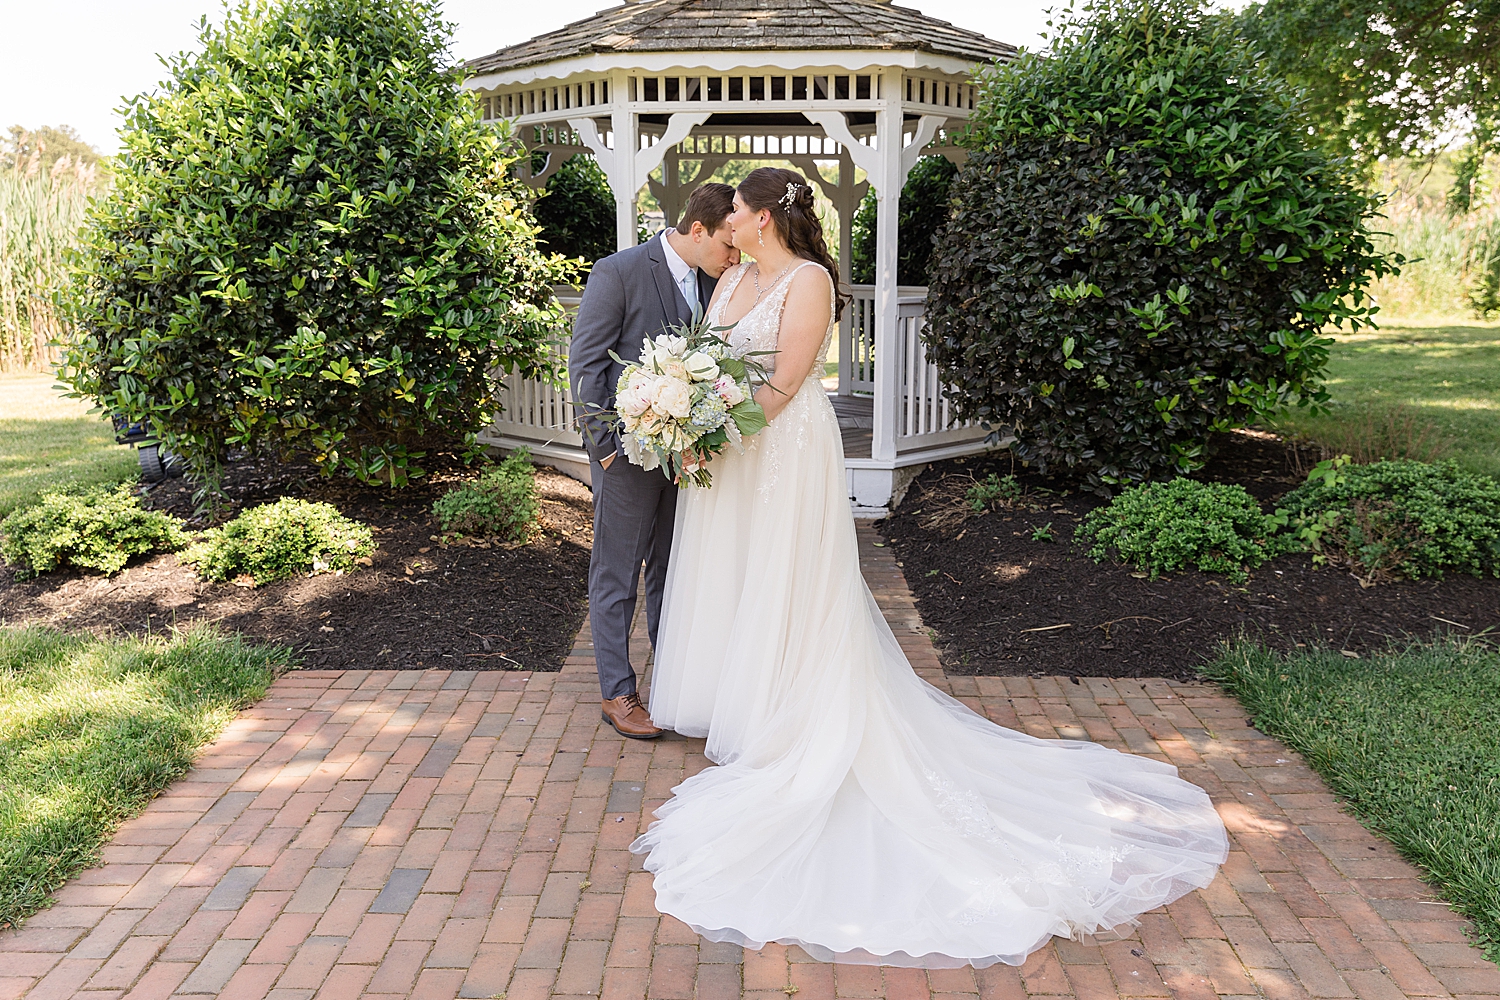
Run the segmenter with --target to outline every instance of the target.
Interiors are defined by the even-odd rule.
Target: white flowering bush
[[[741,447],[742,438],[760,431],[768,421],[762,408],[753,400],[753,382],[765,381],[766,371],[754,358],[759,352],[737,352],[719,335],[729,328],[714,328],[701,318],[690,325],[669,328],[669,332],[644,340],[639,362],[626,365],[617,385],[615,412],[628,460],[646,469],[659,469],[680,484],[712,485],[707,463],[727,446]]]

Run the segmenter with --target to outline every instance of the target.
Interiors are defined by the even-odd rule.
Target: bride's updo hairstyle
[[[819,264],[826,269],[835,286],[835,319],[840,318],[847,298],[838,289],[838,267],[826,244],[820,220],[816,213],[812,187],[802,175],[789,169],[764,167],[753,170],[739,185],[737,190],[744,203],[753,211],[770,210],[772,222],[793,254]]]

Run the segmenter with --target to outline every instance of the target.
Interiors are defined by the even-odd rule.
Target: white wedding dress
[[[680,498],[648,708],[656,724],[707,740],[706,755],[717,764],[681,783],[633,848],[654,875],[656,906],[714,942],[798,944],[818,960],[935,968],[1021,962],[1051,937],[1101,933],[1210,882],[1228,853],[1225,831],[1207,795],[1163,763],[1082,742],[1037,739],[993,724],[916,676],[861,577],[837,420],[818,378],[834,329],[831,325],[811,377],[767,429],[713,461],[713,487],[686,490]],[[775,350],[789,274],[733,328],[732,344],[752,350]],[[720,315],[748,264],[732,273],[711,317]]]

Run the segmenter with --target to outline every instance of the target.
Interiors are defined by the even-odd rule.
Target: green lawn
[[[1431,444],[1447,445],[1441,452],[1470,470],[1500,477],[1500,324],[1470,322],[1439,326],[1404,326],[1393,324],[1380,330],[1338,335],[1330,366],[1329,390],[1333,398],[1333,413],[1321,418],[1295,412],[1277,421],[1274,428],[1304,435],[1335,450],[1370,457],[1432,458]],[[1409,454],[1382,454],[1406,450]]]
[[[1408,859],[1427,871],[1444,896],[1475,923],[1489,958],[1500,959],[1500,740],[1500,652],[1473,639],[1414,646],[1363,659],[1350,659],[1333,650],[1276,654],[1248,644],[1230,650],[1203,671],[1239,698],[1261,729],[1295,748],[1366,824],[1387,837]]]
[[[64,398],[53,388],[57,380],[49,374],[0,374],[0,519],[19,506],[28,504],[45,488],[69,484],[91,485],[113,483],[135,477],[139,467],[133,449],[116,444],[110,422],[98,415],[89,415],[87,403]]]
[[[139,811],[158,792],[188,769],[197,751],[216,736],[239,708],[262,696],[288,651],[254,646],[200,627],[165,636],[101,639],[67,636],[46,628],[0,628],[0,927],[13,924],[46,905],[49,893],[97,858],[98,850],[122,821]]]

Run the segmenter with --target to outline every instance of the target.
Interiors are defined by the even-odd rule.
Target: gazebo
[[[965,152],[953,142],[976,103],[971,75],[978,64],[1014,58],[1016,48],[883,0],[637,0],[470,62],[467,86],[477,92],[487,120],[511,119],[529,150],[546,154],[540,170],[522,163],[526,183],[540,187],[570,157],[583,153],[595,157],[615,194],[618,244],[622,250],[637,242],[637,195],[647,185],[671,223],[689,193],[729,159],[748,158],[789,161],[815,184],[838,211],[841,279],[855,297],[841,324],[835,404],[843,429],[850,496],[856,513],[883,514],[925,463],[984,450],[985,428],[955,420],[921,341],[926,289],[897,284],[897,209],[901,188],[920,155],[942,155],[961,165]],[[506,449],[525,445],[540,460],[586,479],[589,471],[566,390],[512,377],[502,413],[481,440]],[[878,203],[875,284],[849,285],[852,216],[870,185]],[[819,168],[837,161],[836,178]],[[683,160],[696,164],[691,176],[684,176]]]

